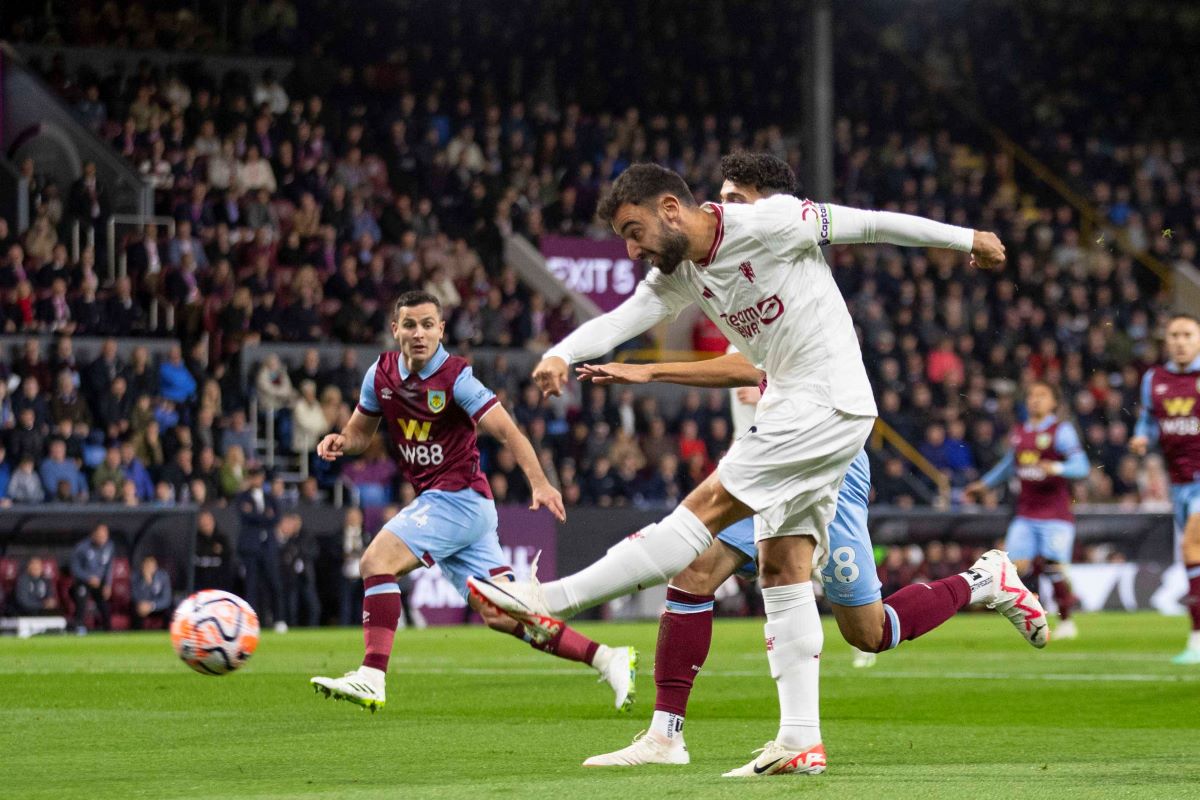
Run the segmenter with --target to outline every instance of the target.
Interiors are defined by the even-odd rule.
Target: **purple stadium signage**
[[[504,506],[498,508],[500,538],[502,549],[518,580],[529,578],[533,558],[541,551],[538,576],[542,581],[556,579],[556,524],[552,515],[544,509],[534,512],[522,507]],[[437,565],[429,569],[418,569],[412,573],[413,587],[403,600],[417,607],[430,625],[460,624],[474,616],[456,590],[441,574]]]
[[[603,311],[612,310],[633,293],[639,279],[637,264],[629,258],[623,240],[613,237],[599,240],[581,237],[547,236],[541,238],[541,250],[550,271],[572,290],[588,297]]]

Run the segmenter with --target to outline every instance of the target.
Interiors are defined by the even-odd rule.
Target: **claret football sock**
[[[656,687],[655,719],[663,712],[677,717],[681,727],[695,679],[707,659],[712,638],[714,597],[710,595],[695,595],[668,585],[665,612],[661,615],[654,665],[654,676]]]
[[[365,648],[364,666],[386,672],[401,611],[401,591],[394,575],[377,575],[364,578],[363,624]]]
[[[879,651],[895,648],[902,641],[914,639],[934,629],[955,615],[960,609],[973,602],[979,602],[990,597],[993,591],[992,577],[975,569],[927,584],[912,584],[899,590],[884,600],[884,629]]]

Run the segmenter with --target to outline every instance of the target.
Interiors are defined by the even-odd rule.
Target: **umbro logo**
[[[390,389],[384,388],[381,392],[381,398],[385,400],[389,400],[392,398],[393,394]]]
[[[1165,384],[1155,384],[1154,390],[1156,394],[1165,394],[1168,390],[1168,386]]]

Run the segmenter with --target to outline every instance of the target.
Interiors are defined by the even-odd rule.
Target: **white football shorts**
[[[809,535],[817,541],[814,566],[823,567],[828,552],[828,526],[836,512],[838,493],[847,470],[867,440],[875,421],[874,417],[852,415],[805,400],[792,399],[781,393],[774,395],[769,389],[758,407],[753,427],[735,442],[718,465],[718,477],[726,490],[755,511],[755,540],[788,535]]]

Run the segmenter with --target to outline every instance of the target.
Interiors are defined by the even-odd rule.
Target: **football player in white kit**
[[[830,557],[818,575],[843,638],[854,648],[854,667],[872,666],[877,654],[930,632],[955,615],[970,599],[969,587],[976,577],[968,572],[929,583],[904,587],[884,599],[876,572],[868,525],[870,466],[865,451],[860,451],[850,465],[839,491],[835,515],[828,527]],[[714,543],[668,583],[665,612],[661,616],[654,660],[655,704],[650,726],[624,748],[585,759],[584,767],[631,767],[652,764],[685,765],[691,761],[684,734],[688,703],[697,675],[706,663],[712,638],[714,594],[732,574],[757,574],[753,518],[747,518],[717,533]],[[731,346],[726,356],[704,361],[667,364],[584,364],[576,368],[580,380],[603,385],[666,382],[705,387],[730,386],[734,440],[743,436],[753,424],[764,374]],[[793,192],[797,180],[789,165],[768,153],[737,152],[721,159],[723,203],[751,203],[776,194]],[[990,552],[970,569],[985,572],[998,568],[1004,560]]]
[[[654,267],[627,303],[583,326],[546,354],[533,375],[544,392],[557,393],[568,378],[568,364],[595,357],[696,302],[746,358],[766,371],[768,385],[749,433],[736,441],[715,471],[663,520],[631,535],[589,568],[551,583],[492,583],[483,578],[468,580],[473,593],[548,638],[562,625],[560,617],[675,575],[708,547],[717,532],[753,515],[765,609],[768,659],[781,704],[778,735],[751,761],[727,776],[824,772],[826,761],[819,727],[818,670],[823,634],[811,583],[813,565],[823,566],[828,554],[828,531],[844,475],[870,433],[877,411],[849,314],[819,247],[832,243],[888,243],[969,251],[975,264],[988,269],[1004,261],[1004,249],[996,236],[906,215],[858,210],[777,195],[752,205],[697,205],[681,176],[654,164],[637,164],[622,173],[600,204],[599,213],[627,243],[630,258],[649,260]],[[1027,637],[1044,636],[1044,613],[1005,556],[997,570],[980,573],[967,588],[972,602],[997,600],[997,582],[1007,591],[1003,599]]]

